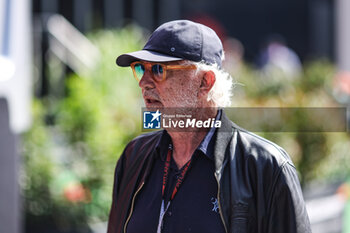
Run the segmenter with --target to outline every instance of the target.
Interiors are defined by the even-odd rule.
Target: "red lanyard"
[[[164,193],[168,178],[170,164],[172,151],[169,147],[166,160],[165,162],[163,179],[162,192],[162,196],[164,199]],[[188,170],[191,164],[192,159],[185,164],[185,165],[180,175],[177,180],[176,184],[172,193],[170,201],[171,199],[172,201],[179,188],[181,184],[182,183],[186,173]]]

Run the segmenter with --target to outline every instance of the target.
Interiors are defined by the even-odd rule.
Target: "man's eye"
[[[161,65],[157,64],[155,65],[153,65],[152,68],[152,72],[155,74],[162,74],[163,72],[163,67]]]

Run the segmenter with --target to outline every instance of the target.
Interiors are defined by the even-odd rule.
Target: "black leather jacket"
[[[310,225],[295,167],[286,152],[275,144],[254,134],[240,128],[230,121],[223,112],[221,128],[218,129],[215,145],[214,155],[215,161],[215,176],[218,182],[218,197],[220,208],[220,214],[227,233],[306,233],[311,232]],[[155,148],[161,138],[162,131],[158,131],[139,136],[128,144],[116,166],[113,197],[108,226],[108,233],[124,233],[133,209],[134,202],[138,193],[142,188],[146,178],[152,166]]]

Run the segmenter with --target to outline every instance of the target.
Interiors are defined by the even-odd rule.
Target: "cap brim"
[[[171,56],[156,52],[147,50],[142,50],[134,52],[133,52],[120,55],[116,60],[117,65],[124,67],[130,66],[131,63],[135,61],[141,60],[153,62],[166,62],[183,60],[182,58],[176,57]]]

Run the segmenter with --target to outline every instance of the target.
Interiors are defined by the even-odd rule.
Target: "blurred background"
[[[211,26],[223,41],[226,57],[224,67],[236,79],[232,107],[309,107],[328,108],[349,107],[350,100],[350,0],[252,0],[246,1],[232,0],[87,0],[0,0],[0,233],[41,232],[56,233],[105,232],[111,199],[115,164],[127,142],[141,132],[141,107],[143,103],[138,86],[133,77],[130,69],[117,67],[114,60],[119,54],[141,49],[151,32],[163,22],[176,19],[189,19]],[[291,123],[301,130],[294,132],[267,132],[259,134],[281,145],[291,156],[298,169],[313,230],[317,233],[350,233],[350,148],[349,131],[304,133],[302,129],[314,122],[301,116]]]

